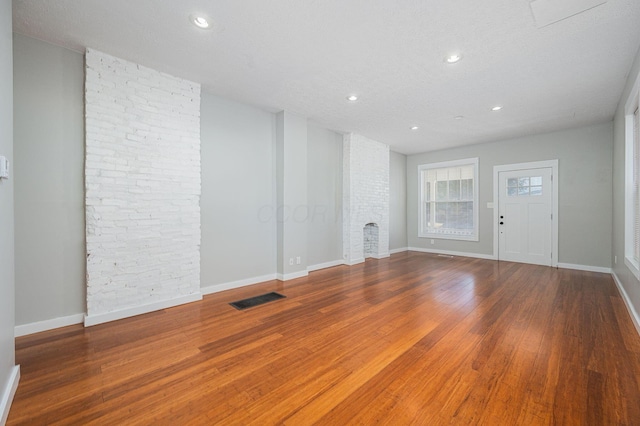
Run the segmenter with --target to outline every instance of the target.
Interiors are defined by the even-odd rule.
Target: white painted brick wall
[[[343,222],[343,247],[347,262],[352,263],[364,260],[363,230],[366,224],[373,223],[378,225],[378,249],[377,257],[389,256],[389,177],[390,169],[388,145],[377,142],[356,134],[348,134],[344,136],[343,151],[343,203],[344,207]]]
[[[86,145],[85,170],[87,262],[87,315],[96,315],[200,293],[200,196],[201,192],[200,153],[200,85],[89,49],[86,54],[85,109]]]

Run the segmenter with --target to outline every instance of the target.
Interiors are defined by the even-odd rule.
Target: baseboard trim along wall
[[[637,332],[640,336],[640,316],[636,310],[623,286],[616,273],[614,272],[610,272],[618,289],[621,295],[627,309],[630,315]]]
[[[442,250],[430,249],[414,247],[409,247],[407,251],[425,252],[423,253],[440,254],[454,256],[476,258],[490,260],[498,260],[492,255],[487,255],[483,254],[462,252]]]
[[[591,272],[608,273],[608,274],[612,273],[611,268],[585,265],[574,264],[562,263],[558,263],[558,268],[577,270]]]
[[[277,274],[274,273],[261,276],[244,279],[231,282],[212,285],[210,286],[202,287],[201,291],[203,295],[216,293],[223,291],[242,287],[246,286],[260,283],[277,279]]]
[[[302,271],[286,274],[279,274],[281,273],[276,274],[276,279],[282,281],[286,281],[295,279],[308,276],[308,270],[304,270]]]
[[[350,261],[345,261],[345,264],[349,266],[353,266],[358,264],[366,262],[364,258],[357,258],[359,259],[354,259]]]
[[[17,390],[18,385],[20,378],[20,367],[15,365],[12,369],[7,385],[4,390],[2,394],[2,398],[0,401],[0,425],[5,425],[8,418],[10,408]]]
[[[334,260],[336,261],[332,261],[314,265],[308,266],[307,271],[310,272],[337,266],[346,264],[343,260]]]
[[[19,337],[36,333],[50,330],[76,324],[82,324],[84,320],[85,314],[83,313],[62,317],[15,326],[15,337]]]
[[[202,293],[198,292],[190,295],[180,297],[144,305],[134,307],[96,315],[85,315],[84,320],[84,325],[86,327],[126,318],[167,308],[197,301],[202,299]]]
[[[388,252],[391,254],[393,254],[409,251],[409,248],[407,247],[401,247],[403,248],[392,249]]]

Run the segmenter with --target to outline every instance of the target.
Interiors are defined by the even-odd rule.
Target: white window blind
[[[420,236],[425,237],[477,240],[477,159],[470,159],[451,162],[429,164],[420,166],[421,192],[420,221]]]

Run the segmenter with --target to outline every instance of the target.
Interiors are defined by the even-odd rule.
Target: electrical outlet
[[[301,258],[302,257],[298,256],[296,258],[296,264],[299,265],[301,264]]]
[[[434,245],[435,244],[435,240],[433,239],[431,239],[430,242],[430,244]]]
[[[293,265],[294,263],[294,258],[290,258],[289,261],[289,265]]]

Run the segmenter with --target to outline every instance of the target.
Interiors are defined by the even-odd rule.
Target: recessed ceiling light
[[[202,29],[207,29],[211,26],[207,18],[201,15],[191,15],[190,18],[191,22],[198,27]]]
[[[464,119],[464,116],[460,115],[456,116],[453,118],[456,120],[460,120]]]
[[[450,63],[448,64],[453,64],[458,62],[462,59],[462,55],[460,54],[453,54],[446,57],[445,58],[445,62]]]
[[[410,129],[414,131],[419,129],[419,127],[417,126],[412,126]]]
[[[499,106],[494,106],[492,109],[492,111],[498,111],[502,109],[504,107],[497,105]]]
[[[353,102],[358,100],[358,96],[356,95],[350,95],[345,98],[349,101]]]

